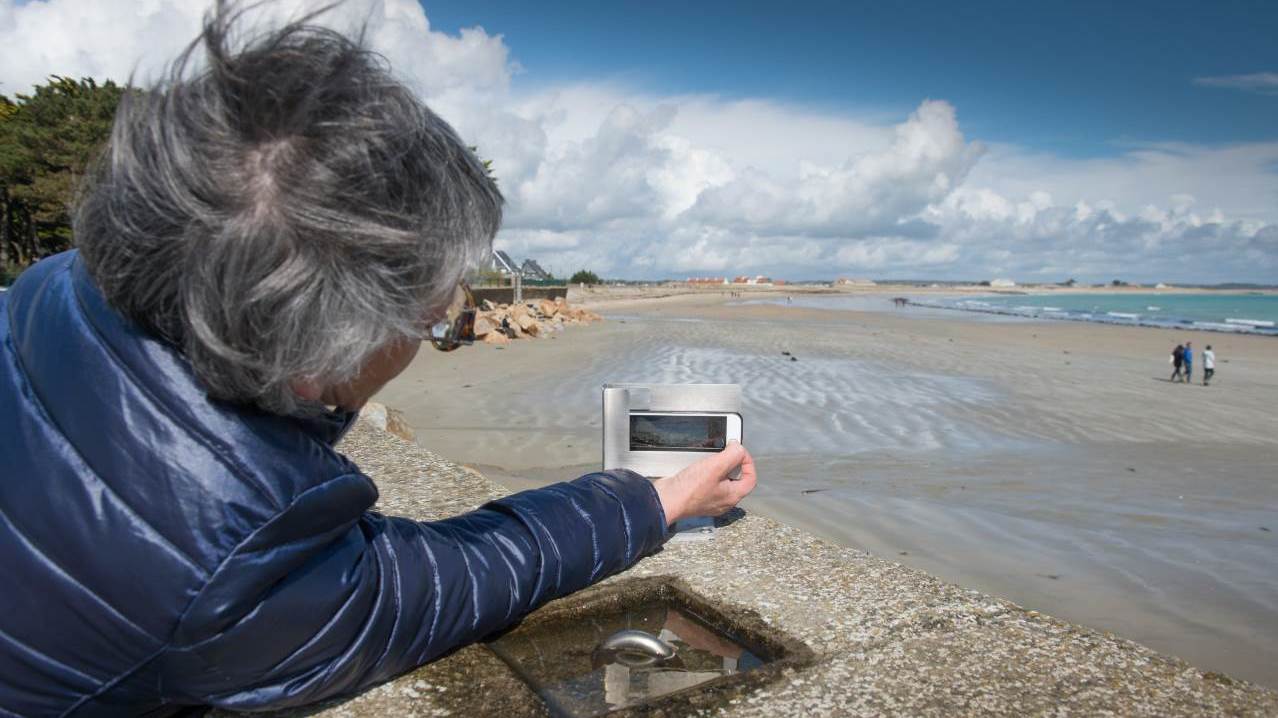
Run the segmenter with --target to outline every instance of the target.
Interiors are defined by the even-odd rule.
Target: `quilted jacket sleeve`
[[[586,475],[574,481],[509,496],[464,515],[437,522],[417,522],[367,511],[377,497],[371,481],[360,475],[339,477],[308,492],[242,543],[192,602],[162,660],[164,698],[175,703],[215,705],[244,710],[300,705],[357,690],[386,679],[507,626],[542,603],[577,590],[629,566],[658,547],[666,535],[666,522],[654,489],[648,481],[626,470]]]

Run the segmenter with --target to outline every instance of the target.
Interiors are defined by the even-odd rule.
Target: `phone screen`
[[[630,451],[695,451],[716,452],[726,448],[727,417],[723,415],[650,414],[630,414]]]

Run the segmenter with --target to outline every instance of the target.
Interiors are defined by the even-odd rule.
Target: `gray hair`
[[[204,22],[203,32],[172,65],[165,79],[149,90],[124,94],[108,147],[88,178],[74,211],[75,241],[93,279],[113,307],[179,348],[214,398],[252,404],[276,414],[306,413],[319,408],[297,397],[289,382],[301,377],[333,385],[354,378],[372,353],[394,339],[424,337],[426,313],[447,303],[461,275],[488,249],[501,220],[502,197],[484,167],[450,127],[391,76],[385,59],[336,32],[308,24],[313,15],[231,46],[238,13],[220,1]],[[208,66],[191,70],[192,55],[202,46]]]

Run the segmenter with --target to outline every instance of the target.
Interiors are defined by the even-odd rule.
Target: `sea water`
[[[1135,325],[1278,335],[1278,294],[1201,294],[1143,293],[1081,294],[1007,295],[949,299],[935,301],[917,300],[925,305],[978,312],[1043,319],[1059,319]]]

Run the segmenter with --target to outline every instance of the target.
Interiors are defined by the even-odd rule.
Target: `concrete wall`
[[[498,304],[509,304],[514,302],[514,287],[472,287],[471,291],[478,303],[486,299]],[[522,292],[524,301],[546,298],[567,297],[568,286],[524,286]]]

